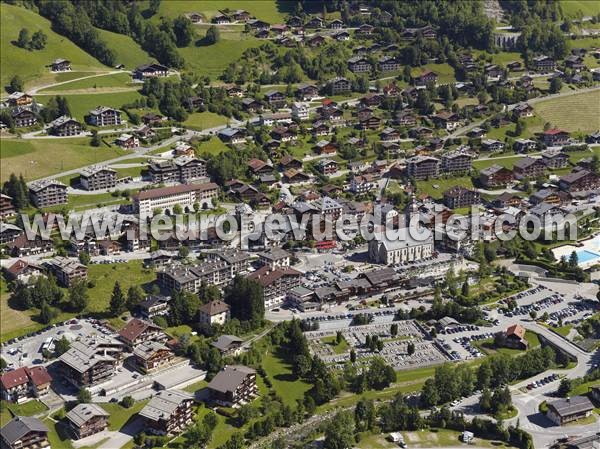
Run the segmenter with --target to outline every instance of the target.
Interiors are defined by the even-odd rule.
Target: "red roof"
[[[0,382],[5,390],[8,390],[21,385],[25,384],[29,382],[29,378],[27,374],[26,368],[22,367],[8,372],[0,377]]]
[[[567,132],[563,130],[557,128],[553,128],[546,131],[544,131],[544,135],[555,135],[559,134],[564,133],[566,134]]]
[[[51,383],[52,378],[45,367],[41,366],[35,366],[37,367],[25,368],[31,380],[34,385],[38,386]]]
[[[329,105],[335,102],[331,99],[327,98],[322,101],[322,105]]]
[[[506,331],[506,336],[510,336],[514,335],[521,339],[523,339],[525,334],[525,330],[522,326],[518,324],[514,324],[514,325],[509,326]]]
[[[291,268],[282,268],[272,269],[268,266],[264,266],[249,275],[248,278],[254,279],[264,287],[271,285],[279,279],[285,276],[299,276],[302,274],[300,272]]]

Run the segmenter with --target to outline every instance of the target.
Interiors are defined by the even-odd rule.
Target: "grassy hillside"
[[[154,60],[129,36],[124,35],[100,29],[97,29],[101,37],[116,54],[116,65],[120,64],[124,64],[127,70],[131,70],[137,66]]]
[[[596,15],[600,13],[600,2],[592,0],[562,0],[561,5],[563,12],[567,17],[573,18],[580,14],[584,16],[589,16]]]
[[[71,91],[76,91],[89,90],[90,93],[97,92],[101,92],[102,89],[117,88],[139,88],[142,86],[138,83],[136,84],[132,83],[132,79],[130,73],[116,73],[108,75],[96,76],[84,79],[76,80],[59,85],[46,88],[39,91],[41,93],[68,93]],[[85,74],[80,75],[85,76]]]
[[[17,72],[26,81],[31,81],[42,75],[49,75],[49,69],[45,66],[55,59],[64,58],[71,60],[75,71],[91,71],[106,70],[104,65],[82,50],[69,40],[51,30],[49,21],[35,13],[24,8],[9,5],[2,3],[0,7],[0,30],[1,34],[0,53],[0,79],[3,88]],[[31,51],[17,47],[12,42],[18,38],[19,31],[23,28],[27,28],[32,33],[40,29],[49,37],[46,47],[42,50]]]
[[[67,99],[70,110],[73,117],[78,119],[83,120],[90,110],[98,106],[105,106],[119,108],[124,104],[131,103],[142,96],[136,91],[125,91],[127,92],[92,94],[68,94],[64,95]],[[52,95],[37,95],[36,98],[40,103],[45,104]]]
[[[94,148],[89,145],[90,138],[85,137],[80,138],[22,140],[16,139],[0,139],[0,182],[7,180],[11,173],[22,173],[27,181],[58,173],[62,171],[76,168],[96,163],[126,154],[126,152],[116,147],[109,148],[105,146]]]
[[[572,132],[578,131],[585,132],[592,132],[600,129],[600,91],[596,91],[583,93],[536,103],[534,107],[536,115],[540,117],[544,122],[549,122],[553,125]]]
[[[227,1],[217,0],[162,0],[159,11],[154,17],[158,19],[160,16],[173,17],[183,14],[194,12],[203,13],[209,21],[220,9],[229,8],[230,10],[245,9],[257,18],[272,23],[284,23],[285,13],[292,11],[294,2],[290,1],[258,0],[231,0]]]

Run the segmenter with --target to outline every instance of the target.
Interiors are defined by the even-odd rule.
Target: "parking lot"
[[[44,344],[49,343],[47,346],[51,349],[54,341],[60,339],[64,336],[71,341],[84,337],[100,334],[110,334],[110,331],[98,324],[98,320],[82,319],[73,319],[63,323],[53,325],[44,330],[39,331],[29,335],[8,341],[2,345],[0,353],[8,364],[10,368],[16,368],[24,366],[39,365],[47,363],[42,354],[42,348]]]
[[[392,315],[380,315],[375,318],[382,318],[367,325],[349,326],[350,321],[346,319],[346,323],[343,327],[339,327],[342,320],[336,320],[338,327],[334,329],[323,329],[304,333],[308,340],[311,351],[328,364],[340,365],[346,363],[350,358],[350,350],[354,348],[357,358],[357,365],[361,365],[363,361],[376,355],[383,357],[387,363],[397,370],[408,369],[443,363],[443,362],[449,360],[433,341],[428,338],[417,323],[411,320],[405,321],[393,321],[399,327],[396,335],[391,334]],[[349,346],[345,352],[337,354],[331,345],[322,340],[328,337],[334,337],[339,330]],[[379,351],[372,351],[364,345],[368,337],[373,339],[374,335],[383,342],[383,348]],[[409,343],[414,344],[414,354],[409,354],[408,347]],[[383,321],[383,317],[389,320]]]

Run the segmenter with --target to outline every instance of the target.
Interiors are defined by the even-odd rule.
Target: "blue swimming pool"
[[[581,263],[585,263],[593,261],[597,259],[600,259],[600,255],[590,251],[586,250],[579,250],[581,251],[576,251],[576,254],[578,258],[578,262]]]

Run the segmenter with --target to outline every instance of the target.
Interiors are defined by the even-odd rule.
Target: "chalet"
[[[395,116],[393,122],[395,125],[404,126],[409,127],[407,126],[412,126],[416,125],[417,121],[416,117],[412,112],[408,111],[399,111]]]
[[[268,33],[270,29],[276,34],[281,34],[288,29],[286,25],[274,25],[272,26],[268,23],[264,21],[256,19],[252,19],[247,22],[249,28],[255,30],[259,32],[266,32]]]
[[[278,91],[268,91],[265,95],[265,99],[271,107],[278,109],[284,107],[286,103],[286,98],[284,94]]]
[[[594,406],[587,396],[574,396],[555,400],[547,403],[548,410],[546,416],[557,425],[560,426],[567,423],[588,417],[593,413]]]
[[[351,92],[352,87],[350,81],[345,78],[341,77],[336,77],[328,82],[327,86],[333,96],[334,95]]]
[[[269,37],[269,31],[266,29],[261,29],[256,32],[255,37],[259,39],[265,39]]]
[[[317,97],[318,97],[318,89],[315,85],[309,84],[300,84],[296,90],[295,96],[303,101],[310,101]]]
[[[380,139],[385,142],[394,142],[399,141],[401,136],[399,132],[393,128],[387,127],[380,134]]]
[[[531,106],[527,103],[518,103],[513,110],[513,116],[516,118],[523,118],[532,117],[534,114],[534,110],[532,106]]]
[[[311,135],[312,133],[313,137],[317,137],[331,134],[331,128],[324,122],[319,120],[319,121],[314,122],[311,131]]]
[[[226,323],[230,318],[230,309],[229,305],[224,302],[220,300],[215,300],[203,305],[199,307],[199,320],[200,324],[211,325],[217,324],[222,325]]]
[[[438,75],[434,72],[428,70],[418,75],[413,77],[413,83],[415,86],[424,87],[432,83],[436,85],[438,80]]]
[[[316,143],[315,150],[318,154],[330,154],[328,155],[335,154],[337,151],[337,144],[334,143],[327,140],[322,140]]]
[[[10,112],[15,128],[28,127],[33,126],[38,123],[37,115],[27,108],[18,106]]]
[[[498,140],[492,139],[484,139],[481,143],[481,147],[483,151],[494,152],[496,152],[503,151],[505,147],[504,143]]]
[[[308,37],[306,40],[306,44],[310,47],[314,48],[322,46],[325,42],[325,37],[320,35],[313,35],[315,36]]]
[[[148,63],[150,64],[139,65],[133,72],[133,78],[139,80],[144,80],[148,78],[164,77],[168,76],[169,68],[161,64],[155,63]]]
[[[565,192],[552,189],[542,189],[532,194],[529,198],[529,202],[534,205],[542,203],[546,203],[559,206],[565,202],[569,201],[569,194]]]
[[[124,328],[119,331],[119,338],[129,349],[133,349],[142,343],[153,341],[162,342],[166,341],[167,337],[160,327],[148,321],[142,320],[138,318],[133,318],[126,324]]]
[[[138,304],[137,309],[140,317],[146,320],[150,320],[157,316],[167,315],[170,311],[170,307],[169,303],[172,297],[166,296],[158,296],[152,295],[145,298],[142,302]]]
[[[586,138],[586,143],[591,144],[600,144],[600,131],[598,131],[588,135]]]
[[[356,115],[359,122],[367,119],[373,116],[373,109],[367,106],[362,106],[357,110]]]
[[[291,109],[292,111],[292,117],[293,117],[298,120],[302,121],[310,119],[309,118],[309,109],[307,104],[305,103],[298,102],[294,102]]]
[[[424,37],[426,39],[436,39],[437,35],[436,30],[432,26],[429,25],[418,28],[405,28],[401,33],[401,39],[409,40],[417,38],[419,35]]]
[[[575,55],[570,55],[565,58],[564,63],[565,61],[565,66],[578,72],[585,69],[586,67],[584,63],[584,59],[582,57]]]
[[[521,349],[525,350],[528,346],[528,342],[525,338],[526,331],[520,324],[515,324],[508,327],[503,333],[503,338],[500,339],[503,346],[514,349]]]
[[[266,114],[261,114],[260,119],[260,124],[264,126],[272,126],[276,124],[279,125],[285,124],[289,125],[293,122],[292,115],[288,112],[278,112],[274,113]]]
[[[159,114],[151,112],[147,113],[142,116],[142,121],[145,125],[150,126],[160,126],[165,119],[164,117]]]
[[[506,66],[508,70],[514,72],[521,71],[522,69],[522,63],[518,61],[512,61],[508,63],[507,64]]]
[[[356,195],[359,195],[367,193],[377,187],[376,183],[373,176],[368,174],[364,174],[366,175],[353,176],[350,182],[349,191]]]
[[[356,73],[363,73],[370,72],[372,68],[371,63],[365,58],[361,56],[356,56],[348,59],[348,67],[351,72]]]
[[[195,95],[192,95],[185,99],[184,101],[187,107],[190,111],[198,111],[203,107],[204,103],[203,97]]]
[[[310,181],[310,176],[296,169],[292,168],[283,172],[283,178],[286,183],[302,183]]]
[[[288,26],[295,28],[298,28],[303,26],[303,22],[301,18],[298,16],[292,16],[288,18],[287,22]]]
[[[161,390],[144,407],[138,414],[145,419],[145,424],[144,428],[147,432],[159,435],[174,435],[180,433],[189,425],[193,422],[194,410],[193,412],[194,397],[192,394],[179,390]]]
[[[211,346],[217,348],[223,356],[235,356],[241,353],[244,340],[232,335],[220,335],[216,341],[210,343]]]
[[[252,173],[256,175],[271,173],[273,171],[273,167],[271,163],[260,160],[261,159],[252,158],[246,163]]]
[[[344,23],[342,20],[338,19],[333,19],[329,24],[329,28],[333,29],[337,29],[337,30],[345,28],[344,27]]]
[[[358,28],[357,33],[358,33],[362,35],[368,36],[372,34],[375,28],[372,25],[368,24],[363,24]]]
[[[218,132],[218,136],[223,142],[228,143],[235,144],[233,145],[244,143],[246,142],[246,130],[241,128],[226,128]]]
[[[75,260],[64,257],[58,256],[55,258],[45,261],[43,265],[50,273],[54,275],[59,285],[67,288],[71,286],[74,282],[87,279],[88,271],[87,267]]]
[[[146,374],[155,371],[164,366],[169,364],[173,360],[174,356],[173,352],[167,347],[164,344],[157,341],[149,340],[151,341],[142,342],[133,349],[134,361],[136,367],[141,373]]]
[[[400,70],[401,64],[400,60],[398,58],[390,56],[382,56],[379,60],[379,68],[381,72],[395,71]]]
[[[406,172],[407,176],[419,180],[434,178],[439,177],[440,162],[438,158],[427,156],[416,156],[406,160]]]
[[[514,181],[514,176],[512,171],[506,168],[499,165],[494,164],[494,165],[481,170],[479,179],[481,184],[485,187],[494,187],[503,186],[509,184]]]
[[[14,257],[19,257],[47,253],[55,249],[52,240],[44,240],[39,236],[32,240],[28,239],[26,234],[22,233],[15,239],[6,243],[6,246],[10,255]]]
[[[0,192],[0,220],[15,215],[15,209],[13,205],[13,198]]]
[[[472,206],[480,203],[480,193],[476,190],[470,189],[460,186],[455,186],[443,192],[443,200],[445,205],[450,208],[453,209]]]
[[[504,192],[495,198],[491,203],[493,207],[497,208],[502,209],[510,207],[519,207],[521,203],[522,199],[517,195],[508,192]]]
[[[578,192],[596,190],[600,188],[600,178],[595,173],[582,169],[581,170],[575,171],[564,176],[559,179],[559,188],[564,191],[571,193]]]
[[[187,16],[193,24],[201,23],[204,21],[204,17],[202,14],[194,12],[192,12]]]
[[[317,16],[315,16],[310,18],[310,20],[304,25],[308,28],[323,28],[324,26],[324,22],[322,18]]]
[[[553,72],[556,68],[556,64],[554,60],[547,56],[544,55],[533,58],[533,65],[534,69],[538,72],[543,73]]]
[[[262,103],[261,103],[253,98],[243,98],[242,101],[242,106],[244,110],[250,113],[254,113],[259,112],[261,111],[263,107]]]
[[[557,146],[569,144],[568,143],[570,139],[570,134],[566,131],[561,130],[556,128],[551,129],[547,130],[542,133],[542,140],[545,145],[550,146]]]
[[[525,153],[537,149],[537,144],[535,141],[528,139],[516,139],[513,145],[513,148],[515,152],[520,153]]]
[[[451,131],[459,127],[461,123],[459,115],[455,113],[448,111],[441,111],[432,117],[434,122],[438,127],[446,129],[447,131]]]
[[[213,17],[211,21],[216,24],[218,25],[222,25],[232,23],[232,20],[229,15],[219,11]]]
[[[102,166],[90,166],[80,170],[79,175],[79,182],[82,188],[89,191],[108,189],[115,187],[117,182],[117,172],[107,166]]]
[[[71,63],[69,60],[63,59],[55,59],[50,65],[52,73],[53,72],[58,72],[71,71]]]
[[[489,79],[499,79],[503,76],[504,72],[498,65],[492,64],[486,64],[484,67],[484,72],[489,81]]]
[[[9,402],[21,403],[31,398],[38,398],[43,396],[48,393],[52,378],[44,366],[37,366],[35,367],[22,367],[7,372],[0,377],[0,397]]]
[[[40,420],[34,417],[22,416],[14,416],[5,426],[0,429],[0,447],[8,449],[37,449],[50,448],[50,443],[48,439],[48,435],[49,431],[46,425]]]
[[[327,175],[331,175],[337,172],[338,170],[338,164],[336,161],[329,159],[321,159],[317,165],[317,168],[322,174]]]
[[[103,106],[99,106],[94,109],[90,111],[87,117],[87,122],[91,125],[99,127],[110,126],[116,126],[121,125],[121,111],[108,107]]]
[[[10,94],[7,99],[9,105],[13,107],[24,106],[30,105],[33,101],[33,97],[31,95],[21,92],[17,91]]]
[[[366,95],[360,99],[360,105],[368,108],[371,107],[375,107],[380,106],[383,100],[382,96],[380,94],[371,92]]]
[[[285,155],[280,159],[279,164],[281,169],[286,170],[292,168],[297,169],[301,169],[303,164],[302,165],[302,161],[294,157],[289,155]]]
[[[78,135],[82,133],[83,128],[80,122],[71,117],[65,115],[58,118],[53,121],[48,125],[49,133],[53,135],[62,137]]]
[[[236,365],[229,365],[224,368],[211,380],[207,387],[210,394],[210,400],[216,404],[227,407],[239,406],[243,403],[251,402],[258,394],[258,389],[256,383],[256,372],[252,369],[244,366]]]
[[[68,428],[74,439],[81,439],[108,429],[108,419],[110,415],[103,408],[96,404],[92,403],[82,403],[77,405],[68,412],[65,417]]]
[[[230,84],[225,86],[224,87],[224,88],[228,96],[229,97],[233,98],[234,97],[242,98],[244,94],[244,92],[242,88],[241,87],[234,84]]]
[[[139,139],[135,135],[127,134],[122,134],[115,140],[115,144],[122,148],[127,149],[132,149],[136,148],[140,146]]]
[[[19,259],[11,265],[5,268],[5,275],[8,280],[15,280],[27,284],[29,280],[40,276],[44,276],[44,272],[42,268],[32,262],[28,262],[25,260]]]
[[[382,122],[382,121],[379,117],[372,115],[372,116],[364,118],[365,119],[360,120],[358,124],[358,128],[362,130],[373,129],[371,130],[376,129],[380,127]]]
[[[277,127],[272,130],[270,134],[272,138],[281,142],[285,142],[294,141],[298,139],[296,131],[291,128],[281,127]]]
[[[350,33],[346,31],[340,31],[338,32],[333,34],[332,36],[335,40],[340,41],[349,41],[350,39]]]
[[[544,163],[548,168],[553,169],[558,169],[567,167],[569,164],[569,156],[565,153],[559,150],[555,149],[549,149],[542,152],[542,159]]]
[[[409,131],[409,135],[410,137],[418,139],[422,139],[429,138],[433,136],[433,130],[429,128],[421,126],[416,126],[418,127],[411,128]]]

